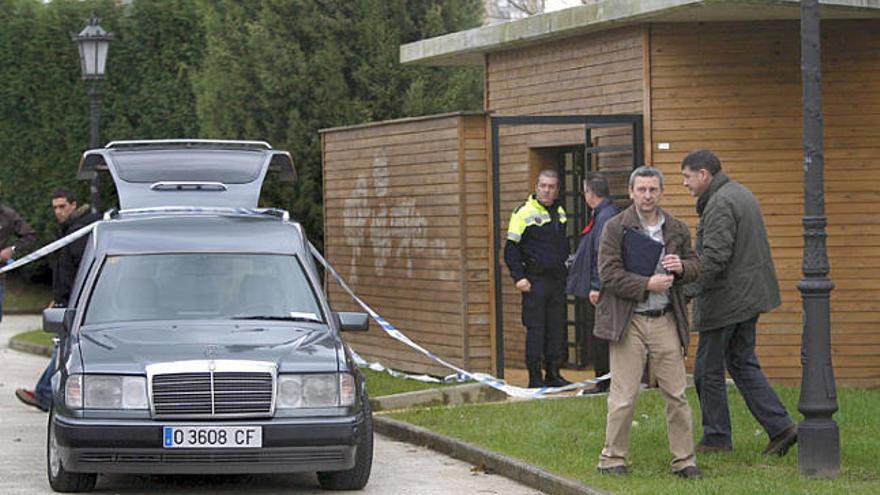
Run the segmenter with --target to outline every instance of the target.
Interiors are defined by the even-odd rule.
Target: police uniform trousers
[[[526,342],[526,363],[539,363],[543,354],[546,363],[559,363],[562,357],[565,333],[566,308],[564,291],[565,279],[542,276],[536,276],[528,275],[531,287],[529,292],[522,293],[522,322],[527,331]]]

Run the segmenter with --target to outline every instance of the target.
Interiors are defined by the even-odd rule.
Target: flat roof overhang
[[[647,22],[711,22],[734,21],[793,20],[800,19],[800,0],[605,0],[596,3],[550,12],[521,19],[467,30],[406,44],[400,46],[400,60],[402,64],[416,64],[437,66],[483,65],[485,54],[544,41],[555,40],[608,29]],[[880,0],[820,0],[820,15],[822,19],[861,19],[880,18]]]

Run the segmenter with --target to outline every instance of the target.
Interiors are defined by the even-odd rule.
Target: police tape
[[[402,372],[385,366],[378,362],[368,362],[355,351],[349,347],[350,352],[353,360],[358,367],[370,369],[377,372],[384,372],[395,378],[406,379],[427,383],[448,383],[470,381],[466,378],[454,373],[443,378],[439,378],[425,374],[418,375]]]
[[[98,221],[86,226],[33,252],[0,269],[0,274],[2,274],[20,267],[32,262],[68,245],[82,237],[89,234],[95,227]]]
[[[580,381],[561,387],[544,387],[532,389],[513,386],[489,374],[467,371],[446,361],[410,339],[388,322],[357,296],[344,280],[310,242],[310,247],[312,254],[334,278],[339,285],[350,295],[389,336],[401,342],[432,360],[456,372],[456,374],[500,390],[510,396],[522,398],[537,398],[547,394],[577,389],[596,384],[610,378],[610,373],[597,378]]]
[[[284,222],[289,219],[288,213],[284,210],[272,208],[242,208],[220,207],[209,208],[199,207],[150,207],[121,210],[111,209],[104,213],[103,220],[109,220],[119,215],[141,215],[161,213],[172,213],[195,214],[204,213],[234,215],[270,215],[280,217]],[[52,242],[9,264],[0,269],[0,275],[35,261],[64,247],[89,234],[100,222],[96,221],[75,231],[62,238]]]
[[[368,363],[351,350],[359,366],[364,364],[377,371],[384,371],[394,376],[429,382],[446,382],[467,379],[479,382],[499,390],[513,397],[528,398],[536,398],[551,393],[579,389],[611,378],[609,373],[601,377],[575,382],[563,387],[545,387],[530,389],[509,385],[505,381],[488,374],[468,371],[451,364],[410,339],[377,313],[354,293],[344,280],[310,242],[309,245],[312,254],[343,288],[380,326],[388,335],[436,362],[456,372],[441,380],[427,375],[413,375],[404,373],[385,367],[379,363]],[[105,213],[104,220],[109,220],[119,215],[134,215],[162,213],[239,215],[270,215],[279,217],[283,222],[288,222],[289,216],[286,211],[272,208],[185,207],[151,207],[122,210],[111,210]],[[0,274],[8,272],[37,260],[62,248],[91,233],[100,222],[96,221],[31,253],[0,269]]]
[[[278,217],[283,221],[289,221],[289,215],[287,211],[274,208],[244,208],[222,207],[183,207],[157,207],[139,208],[118,210],[112,209],[104,213],[103,220],[109,220],[122,215],[146,215],[160,213],[165,213],[231,215],[269,215]],[[7,265],[0,269],[0,275],[35,261],[64,247],[89,234],[97,225],[100,221],[95,221],[58,240],[54,241]]]

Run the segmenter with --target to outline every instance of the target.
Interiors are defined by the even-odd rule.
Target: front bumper
[[[54,428],[62,463],[68,472],[186,474],[214,474],[331,471],[351,469],[355,463],[356,446],[364,419],[362,412],[352,416],[310,419],[296,418],[280,418],[249,421],[222,422],[222,426],[262,426],[262,448],[218,448],[167,449],[162,447],[163,426],[221,423],[191,421],[109,420],[82,419],[54,416],[50,427]]]

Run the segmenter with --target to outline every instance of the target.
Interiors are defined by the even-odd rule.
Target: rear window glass
[[[251,182],[257,179],[266,156],[263,152],[238,150],[161,150],[141,151],[113,151],[112,158],[119,176],[125,182],[143,183],[192,181],[193,182],[221,182],[227,184],[242,184]]]

